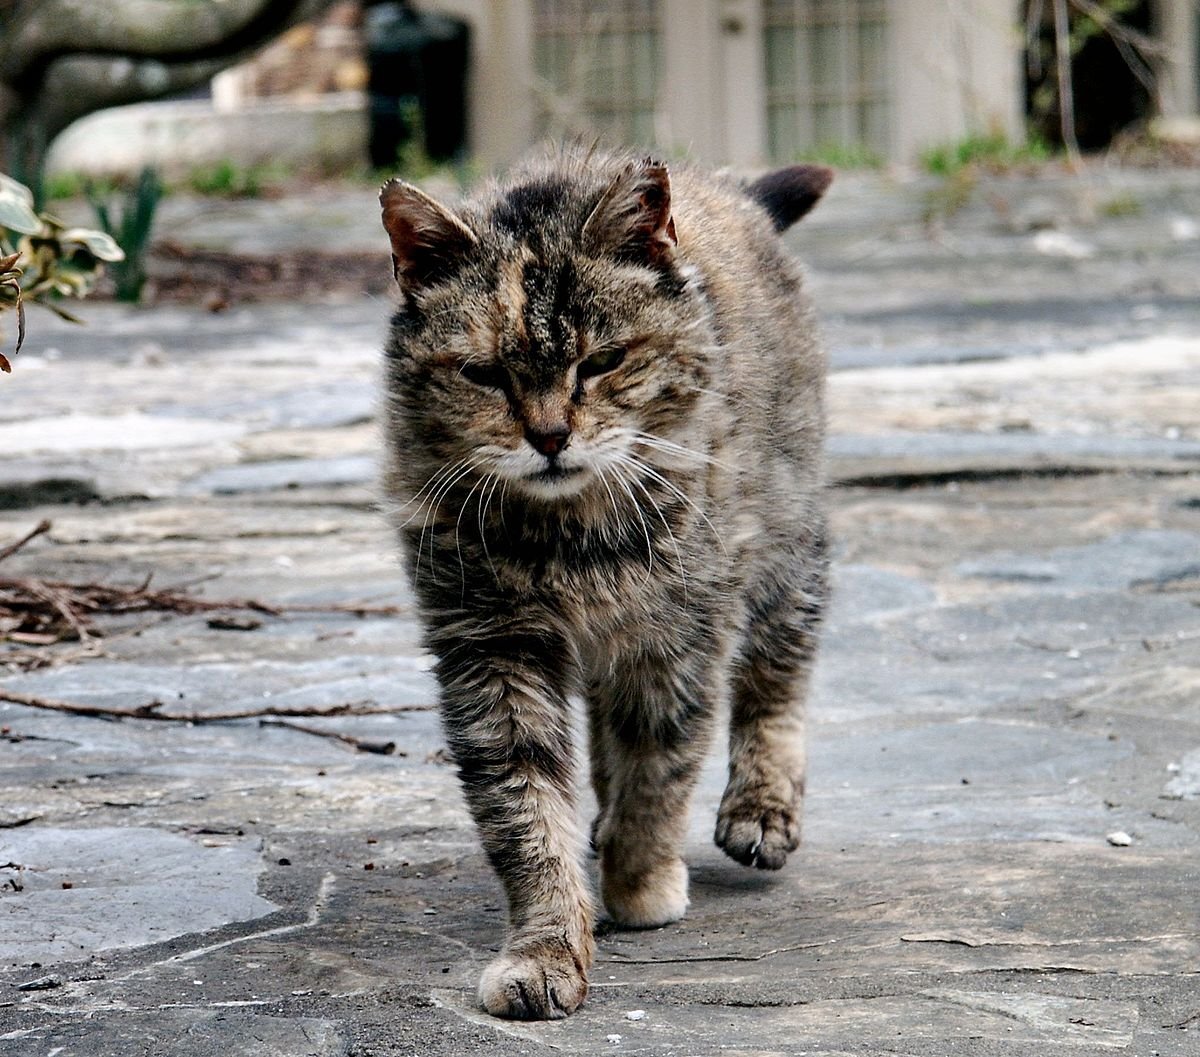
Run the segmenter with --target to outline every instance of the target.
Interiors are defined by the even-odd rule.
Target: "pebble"
[[[646,1018],[646,1011],[639,1009],[625,1013],[625,1019],[629,1021],[640,1021]]]
[[[1115,847],[1126,847],[1132,845],[1133,841],[1132,837],[1127,833],[1123,831],[1115,831],[1108,834],[1106,839],[1109,844]]]
[[[1176,241],[1190,241],[1200,238],[1200,223],[1190,217],[1180,216],[1174,216],[1169,219],[1169,226],[1172,239]]]
[[[1080,260],[1094,256],[1096,249],[1093,245],[1064,232],[1054,231],[1040,231],[1033,238],[1033,247],[1037,253],[1049,256]]]
[[[16,989],[23,992],[38,991],[54,989],[63,986],[64,982],[63,978],[56,973],[45,976],[21,983],[16,985]]]
[[[619,1044],[622,1039],[622,1035],[615,1033],[606,1035],[606,1042],[613,1044]]]

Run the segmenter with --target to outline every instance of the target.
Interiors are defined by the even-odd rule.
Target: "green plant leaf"
[[[1,172],[0,175],[0,194],[11,194],[18,198],[28,206],[32,208],[34,203],[34,197],[32,191],[25,185]]]
[[[30,205],[20,196],[5,186],[0,186],[0,227],[26,234],[31,234],[40,230],[42,224]],[[16,182],[6,179],[9,185]]]
[[[77,243],[85,246],[90,253],[100,260],[112,262],[125,260],[125,253],[109,234],[91,229],[74,228],[63,231],[60,236],[60,240],[64,243]]]

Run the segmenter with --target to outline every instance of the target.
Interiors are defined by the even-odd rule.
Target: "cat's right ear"
[[[395,278],[403,291],[407,292],[421,287],[453,272],[479,241],[473,232],[452,212],[412,185],[394,178],[383,185],[380,192],[383,225],[390,238]]]
[[[580,237],[585,251],[594,254],[608,253],[654,266],[670,265],[678,239],[671,211],[671,188],[667,165],[648,158],[639,165],[630,165],[611,182],[583,226]]]

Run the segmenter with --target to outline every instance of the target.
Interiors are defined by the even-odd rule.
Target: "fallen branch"
[[[39,820],[43,816],[25,816],[10,820],[0,819],[0,829],[10,829],[19,828]],[[0,869],[10,868],[16,864],[9,863],[4,866],[0,866]]]
[[[395,741],[381,741],[362,738],[340,732],[325,730],[315,727],[286,720],[265,718],[259,720],[259,727],[274,727],[283,728],[338,741],[352,747],[357,751],[374,754],[408,756],[407,752],[397,750]]]
[[[32,708],[85,717],[115,720],[138,719],[199,725],[265,717],[326,718],[330,717],[382,715],[434,710],[434,705],[406,705],[378,706],[367,701],[325,706],[280,707],[272,705],[204,713],[166,712],[164,702],[154,701],[129,707],[92,705],[57,700],[0,688],[0,700]]]
[[[0,562],[18,551],[32,540],[50,530],[52,524],[48,519],[44,519],[23,537],[13,543],[6,546],[0,550]]]
[[[139,635],[170,617],[161,616],[114,633],[107,633],[102,637],[92,635],[78,645],[53,651],[46,650],[45,645],[59,645],[63,640],[48,635],[43,638],[13,632],[8,635],[8,642],[33,645],[31,649],[0,653],[0,665],[19,672],[42,670],[107,655],[107,647],[114,642]]]
[[[375,604],[364,601],[337,603],[271,603],[245,598],[210,599],[198,597],[182,590],[150,590],[147,583],[131,588],[95,583],[77,583],[26,578],[0,578],[0,607],[28,604],[28,595],[44,600],[54,597],[85,613],[127,613],[153,611],[167,611],[184,615],[225,610],[247,610],[274,616],[298,613],[338,613],[358,616],[399,614],[402,610],[400,606]],[[4,592],[16,597],[5,598]]]
[[[733,962],[758,962],[780,954],[826,946],[837,941],[823,941],[803,943],[772,949],[757,954],[747,955],[732,954],[722,955],[703,955],[655,958],[636,958],[627,956],[615,951],[612,958],[598,959],[602,964],[647,965]]]
[[[152,590],[149,577],[132,588],[101,583],[56,581],[33,577],[0,577],[0,639],[27,646],[42,647],[68,641],[88,642],[102,634],[94,618],[147,612],[186,615],[209,613],[253,612],[278,617],[293,614],[345,614],[359,617],[400,615],[403,607],[362,601],[331,603],[270,603],[250,598],[211,599],[195,596],[189,586]],[[14,554],[31,541],[51,530],[51,521],[43,520],[23,537],[0,549],[0,562]],[[212,623],[213,627],[252,630],[245,621],[217,616]],[[26,658],[0,655],[0,663],[28,666]]]

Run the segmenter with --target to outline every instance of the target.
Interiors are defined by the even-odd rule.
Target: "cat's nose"
[[[564,424],[545,430],[537,430],[527,427],[525,431],[526,438],[529,442],[539,453],[552,458],[556,456],[567,447],[570,436],[570,429]]]

